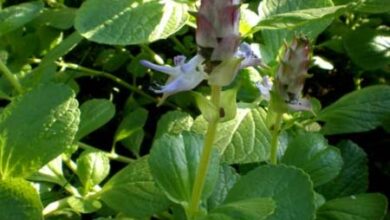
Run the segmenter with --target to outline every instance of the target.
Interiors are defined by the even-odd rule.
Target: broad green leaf
[[[29,180],[37,181],[41,181],[55,183],[62,186],[68,183],[64,176],[62,168],[62,158],[63,157],[59,156],[58,157],[51,161],[43,167],[37,172],[28,177]]]
[[[80,107],[81,114],[80,117],[80,122],[79,129],[76,136],[76,139],[79,140],[105,124],[114,116],[115,112],[115,108],[114,104],[110,101],[105,99],[92,99],[83,103]]]
[[[363,193],[367,190],[368,186],[368,165],[367,156],[365,152],[359,146],[354,143],[350,141],[342,141],[338,146],[341,152],[343,159],[344,163],[342,169],[337,177],[331,181],[315,189],[327,198],[327,199],[331,199],[339,197],[347,196],[355,194]]]
[[[271,135],[265,123],[266,113],[262,108],[251,108],[241,105],[237,110],[236,117],[232,120],[225,122],[219,124],[215,142],[214,145],[219,150],[222,155],[222,161],[230,164],[237,163],[246,163],[257,162],[267,160],[269,156]],[[207,128],[207,122],[201,117],[196,119],[192,130],[196,132],[204,134]]]
[[[132,134],[138,130],[142,129],[146,121],[148,116],[148,112],[147,110],[142,108],[139,108],[125,116],[125,118],[123,119],[118,127],[114,137],[114,141],[117,142],[125,139],[132,135]]]
[[[68,149],[71,145],[75,136],[79,122],[79,111],[77,102],[71,89],[63,85],[47,84],[38,87],[22,95],[17,97],[1,112],[0,119],[0,176],[7,177],[11,176],[16,177],[27,177]]]
[[[308,175],[301,170],[296,168],[283,165],[275,166],[265,165],[257,168],[242,176],[235,186],[230,190],[224,203],[228,203],[253,198],[266,197],[270,197],[276,202],[276,208],[274,214],[267,218],[267,220],[311,220],[314,218],[315,210],[313,185]]]
[[[206,220],[217,220],[221,219],[226,220],[224,219],[234,220],[238,219],[243,220],[264,220],[268,217],[275,211],[276,205],[273,199],[269,198],[249,198],[251,199],[246,199],[238,201],[231,202],[220,206],[212,210],[209,215],[204,218]]]
[[[263,42],[261,46],[262,59],[265,63],[269,63],[275,59],[280,48],[283,45],[284,41],[290,42],[295,34],[302,34],[306,36],[310,39],[315,39],[331,22],[333,18],[324,18],[311,23],[306,24],[293,29],[275,30],[265,30],[261,31]],[[287,13],[293,12],[298,10],[322,8],[334,6],[331,0],[297,0],[293,1],[287,0],[265,0],[260,3],[259,8],[259,14],[263,20],[268,18],[272,16],[277,16],[278,14]]]
[[[93,187],[98,184],[106,178],[109,173],[110,169],[109,158],[103,152],[97,151],[84,151],[77,160],[77,174],[86,191],[86,192]]]
[[[41,1],[32,1],[34,2],[29,2],[20,4],[13,6],[0,10],[0,36],[17,29],[21,27],[39,15],[40,11],[43,9],[44,5]]]
[[[166,38],[179,30],[185,23],[188,18],[187,8],[186,4],[181,3],[171,0],[164,1],[144,0],[89,0],[84,3],[78,11],[76,16],[75,25],[76,30],[80,32],[85,38],[95,42],[116,45],[122,45],[146,43]]]
[[[317,216],[316,220],[382,220],[387,210],[387,200],[385,196],[375,193],[367,194],[353,195],[328,201],[317,211]]]
[[[179,134],[183,132],[184,131],[189,131],[193,123],[193,119],[188,113],[179,111],[170,111],[163,115],[159,120],[157,124],[156,134],[155,135],[155,139],[156,139],[162,136],[162,135],[166,133],[175,134]]]
[[[156,182],[165,192],[169,199],[186,207],[188,204],[191,198],[193,186],[199,163],[203,147],[203,137],[197,134],[188,132],[184,132],[179,135],[170,135],[166,134],[155,140],[150,154],[149,163],[151,171]],[[219,168],[217,152],[213,151],[211,160],[204,186],[202,197],[202,199],[206,199],[212,192],[218,177],[218,170]]]
[[[30,183],[23,179],[15,179],[11,178],[6,180],[0,180],[0,219],[9,220],[43,220],[42,212],[43,208],[38,194],[34,188],[32,187]]]
[[[350,31],[343,36],[343,40],[346,51],[349,56],[354,63],[360,67],[367,70],[371,70],[385,67],[390,65],[390,34],[388,33],[386,34],[367,27],[363,27],[352,31]]]
[[[309,174],[314,186],[318,186],[323,184],[331,180],[336,177],[339,173],[341,169],[343,164],[343,160],[338,149],[334,147],[328,145],[326,139],[322,135],[314,133],[304,133],[293,138],[291,142],[290,142],[281,162],[285,164],[295,166],[302,169]]]
[[[360,90],[354,91],[344,96],[329,106],[323,109],[318,115],[318,120],[325,122],[322,132],[326,134],[337,134],[359,132],[367,131],[375,128],[381,125],[390,114],[390,86],[380,85],[363,88]]]
[[[161,191],[157,188],[150,171],[146,156],[133,162],[113,176],[104,186],[101,193],[101,199],[110,207],[115,210],[123,212],[130,217],[139,218],[151,216],[152,214],[157,213],[167,208],[171,204]]]
[[[57,28],[63,30],[69,29],[73,26],[74,22],[75,15],[77,10],[74,8],[65,7],[61,7],[61,8],[48,9],[43,11],[40,15],[35,21],[36,22],[47,25],[51,27]]]
[[[225,199],[229,190],[231,189],[238,180],[240,176],[236,172],[233,167],[232,167],[228,165],[222,165],[219,170],[219,174],[217,182],[213,191],[210,197],[208,198],[207,203],[207,207],[209,210],[214,208],[221,204]]]

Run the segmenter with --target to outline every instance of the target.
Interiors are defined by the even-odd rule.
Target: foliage
[[[256,220],[382,220],[388,210],[387,197],[369,189],[368,157],[363,148],[350,140],[335,142],[352,134],[382,129],[390,132],[390,30],[388,26],[390,5],[383,0],[248,0],[239,5],[227,0],[230,10],[216,2],[185,0],[0,0],[0,219],[127,219]],[[331,100],[314,92],[312,84],[318,85],[323,93],[336,88],[337,81],[328,86],[317,78],[333,74],[341,79],[351,76],[352,88],[341,91]],[[233,34],[226,38],[224,26],[235,10],[240,10],[241,20],[230,23]],[[207,5],[226,10],[222,18],[208,19],[222,10],[208,10]],[[195,64],[181,57],[170,58],[178,54],[199,58]],[[196,83],[187,75],[199,74]],[[205,16],[208,26],[198,20]],[[169,74],[168,80],[156,71]],[[238,48],[228,49],[235,42]],[[303,90],[309,95],[301,98]],[[161,99],[154,92],[164,94]]]

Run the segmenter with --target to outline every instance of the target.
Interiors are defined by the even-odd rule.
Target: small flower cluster
[[[261,93],[266,100],[270,100],[273,95],[284,101],[283,104],[287,105],[287,110],[299,111],[303,110],[310,111],[311,107],[309,100],[301,97],[303,87],[305,80],[309,75],[307,73],[310,62],[310,52],[308,40],[303,38],[294,38],[290,45],[285,45],[283,56],[281,58],[279,67],[276,73],[275,82],[273,85],[268,77],[264,77],[262,82],[257,85]]]
[[[195,56],[187,61],[186,57],[180,55],[174,58],[174,66],[165,66],[157,65],[145,60],[140,62],[144,66],[169,75],[169,77],[165,85],[160,85],[159,89],[155,89],[154,92],[159,93],[163,93],[162,102],[169,96],[176,93],[184,91],[192,90],[204,80],[208,80],[209,85],[227,86],[232,82],[240,69],[250,66],[258,65],[261,61],[255,55],[247,43],[240,43],[239,24],[240,10],[239,12],[240,0],[202,0],[200,8],[196,16],[197,22],[196,39],[199,50]],[[207,72],[205,67],[208,62],[218,63],[212,72]]]

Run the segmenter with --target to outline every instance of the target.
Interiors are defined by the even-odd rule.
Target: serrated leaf
[[[293,138],[293,139],[288,145],[288,147],[281,161],[283,163],[288,165],[292,165],[302,169],[309,174],[314,186],[318,186],[323,184],[331,180],[337,176],[342,168],[343,162],[342,158],[338,149],[334,147],[328,145],[326,139],[322,135],[313,133],[304,133]]]
[[[347,197],[340,198],[328,201],[317,211],[317,216],[316,220],[380,220],[384,217],[387,210],[387,201],[386,197],[380,194],[374,193],[366,194],[354,195]]]
[[[75,27],[78,32],[86,38],[94,42],[116,45],[123,45],[147,43],[166,38],[180,29],[185,23],[188,18],[187,5],[170,0],[165,1],[139,0],[89,0],[83,4],[76,14]]]
[[[275,166],[265,165],[267,166],[261,166],[251,171],[242,177],[230,191],[227,196],[225,203],[253,198],[266,197],[272,198],[276,204],[275,212],[266,219],[271,220],[312,220],[314,217],[315,211],[313,186],[308,175],[299,169],[283,165]]]
[[[156,182],[164,191],[170,200],[186,207],[189,203],[192,197],[193,186],[199,164],[203,146],[203,137],[197,134],[188,132],[184,132],[179,135],[170,135],[166,134],[155,140],[150,154],[149,163],[151,171]],[[207,199],[211,194],[218,177],[219,162],[217,152],[213,151],[202,195],[202,199]]]
[[[317,188],[316,190],[326,197],[328,200],[339,197],[347,196],[355,194],[363,193],[367,190],[368,186],[368,162],[366,152],[357,145],[351,141],[344,141],[337,145],[341,152],[343,159],[344,163],[342,169],[337,177],[331,181]]]
[[[240,176],[241,175],[237,174],[233,167],[232,167],[228,165],[221,165],[217,182],[215,187],[211,195],[208,199],[207,202],[207,206],[209,210],[214,208],[221,204],[225,199],[227,195],[230,190],[238,180]]]
[[[110,207],[115,210],[121,211],[130,217],[139,218],[151,216],[152,214],[160,212],[165,209],[170,205],[170,202],[156,185],[150,172],[150,171],[146,156],[133,162],[113,176],[103,187],[101,195],[101,199]]]
[[[109,158],[103,152],[97,151],[84,151],[77,160],[77,174],[86,191],[86,192],[93,187],[98,184],[106,178],[109,173],[110,169]]]
[[[40,11],[43,9],[44,5],[41,1],[32,1],[34,2],[29,2],[20,4],[13,6],[0,10],[0,36],[17,29],[21,27],[32,20],[39,15]]]
[[[77,102],[71,89],[63,85],[47,84],[38,87],[16,98],[1,112],[0,119],[0,175],[4,178],[11,176],[14,177],[27,177],[36,171],[44,165],[58,156],[71,146],[76,133],[79,121],[79,111]]]
[[[275,59],[280,48],[285,41],[290,42],[295,34],[302,34],[306,36],[310,39],[315,39],[331,22],[333,18],[325,18],[316,21],[316,22],[306,24],[293,29],[277,30],[265,30],[261,31],[263,42],[261,46],[262,59],[265,63],[269,63]],[[268,18],[271,16],[275,16],[279,14],[293,12],[299,10],[320,8],[333,6],[332,0],[297,0],[293,1],[285,0],[265,0],[260,3],[259,8],[259,14],[263,20]]]
[[[186,113],[187,112],[175,111],[172,111],[165,113],[159,120],[157,124],[156,134],[155,135],[155,139],[160,138],[163,134],[167,133],[174,134],[179,134],[183,132],[184,131],[189,131],[193,123],[193,119],[190,114]]]
[[[382,85],[377,85],[364,88],[347,94],[329,106],[320,111],[318,115],[318,120],[325,122],[322,132],[326,134],[337,134],[359,132],[367,131],[375,128],[381,125],[390,114],[390,86]]]
[[[30,184],[30,183],[22,179],[15,179],[11,178],[6,180],[0,180],[0,219],[9,220],[13,219],[22,220],[43,220],[42,212],[43,208],[38,194],[34,188]]]
[[[367,27],[363,27],[352,31],[347,32],[343,37],[344,46],[348,55],[355,64],[362,68],[366,70],[372,70],[386,67],[386,66],[390,65],[390,34],[386,34]]]
[[[222,155],[221,160],[229,164],[238,163],[247,163],[264,161],[268,159],[270,150],[270,143],[271,135],[265,123],[266,113],[262,108],[250,108],[242,106],[237,109],[236,117],[232,120],[225,122],[219,124],[214,144]],[[205,133],[207,124],[205,120],[201,117],[198,117],[195,122],[192,130],[198,133]]]
[[[215,220],[219,219],[228,220],[234,220],[238,219],[243,220],[264,220],[268,217],[275,211],[276,205],[273,199],[269,198],[252,198],[233,202],[222,205],[211,211],[209,215],[204,218],[206,220]]]
[[[79,129],[76,136],[76,139],[79,140],[86,136],[92,132],[105,124],[114,116],[115,112],[115,108],[114,104],[110,101],[105,99],[92,99],[83,103],[80,107],[81,114],[80,117],[80,122]]]

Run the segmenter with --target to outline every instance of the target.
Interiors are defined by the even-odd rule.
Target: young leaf
[[[169,201],[157,187],[150,172],[146,156],[133,162],[113,176],[104,186],[101,193],[101,199],[110,207],[115,210],[121,211],[129,217],[139,218],[151,216],[152,214],[160,212],[165,209],[170,205]]]
[[[38,194],[34,188],[32,187],[30,183],[23,179],[12,179],[0,180],[0,219],[9,220],[13,219],[24,220],[43,220],[42,212],[43,208]]]
[[[187,206],[192,197],[192,193],[193,185],[197,171],[203,146],[203,137],[200,135],[188,132],[184,132],[179,135],[164,135],[155,140],[150,154],[149,163],[151,171],[156,182],[165,192],[169,199],[184,206]],[[203,190],[202,199],[206,199],[211,194],[217,179],[219,166],[218,161],[218,154],[214,150]]]
[[[72,209],[74,211],[78,213],[91,213],[96,211],[100,209],[102,206],[101,202],[97,201],[99,200],[85,199],[76,197],[72,196],[73,197],[70,197],[66,200],[69,205]]]
[[[344,163],[342,169],[337,177],[324,185],[320,186],[316,190],[326,197],[327,199],[331,199],[339,197],[347,196],[355,194],[363,193],[367,190],[368,186],[368,162],[366,152],[357,145],[351,141],[344,141],[337,145],[341,152],[343,159]]]
[[[268,197],[272,198],[276,204],[275,212],[266,219],[269,220],[297,220],[311,220],[314,218],[315,210],[313,185],[308,175],[299,169],[283,165],[275,166],[265,165],[267,166],[261,166],[253,170],[241,177],[234,187],[230,190],[224,203],[227,204],[231,202],[253,198]]]
[[[162,135],[166,133],[173,134],[179,134],[183,132],[184,131],[188,131],[190,130],[193,123],[193,118],[188,113],[179,111],[170,111],[163,115],[159,120],[157,124],[156,134],[155,135],[155,139],[156,139],[162,136]]]
[[[222,161],[229,164],[238,163],[247,163],[264,161],[268,159],[270,150],[270,143],[271,135],[265,123],[266,113],[262,108],[249,108],[242,105],[237,110],[236,117],[232,120],[225,122],[219,124],[215,142],[214,144],[221,153],[222,155]],[[205,120],[201,117],[198,117],[193,125],[192,130],[197,133],[205,133],[207,124]]]
[[[364,220],[382,220],[387,210],[387,201],[386,197],[381,194],[373,193],[367,194],[353,195],[328,201],[322,206],[321,206],[317,212],[317,220],[357,220],[355,219]]]
[[[109,159],[103,152],[95,151],[84,151],[77,160],[77,174],[80,180],[84,186],[86,192],[94,186],[98,184],[106,178],[109,173],[110,169]]]
[[[180,29],[185,23],[188,18],[187,5],[170,0],[163,2],[148,0],[141,1],[137,0],[89,0],[83,4],[76,14],[75,27],[78,32],[86,38],[94,42],[116,45],[123,45],[147,43],[166,38]]]
[[[304,133],[294,138],[288,145],[288,147],[282,159],[282,163],[295,166],[302,169],[309,174],[313,182],[314,186],[318,186],[323,184],[331,180],[336,177],[339,173],[343,165],[343,161],[338,149],[334,147],[328,145],[326,139],[322,135],[313,133]]]
[[[249,198],[251,199],[246,199],[229,203],[223,205],[218,207],[210,212],[211,213],[205,217],[204,220],[215,220],[219,219],[228,220],[234,220],[238,219],[243,220],[264,220],[268,217],[275,211],[276,205],[273,199],[269,198]]]
[[[92,99],[87,101],[80,106],[81,115],[80,116],[80,122],[79,129],[76,135],[76,139],[79,140],[105,124],[114,116],[115,112],[115,107],[111,101],[103,99]]]
[[[0,175],[4,178],[12,176],[15,177],[27,177],[36,171],[44,165],[58,156],[71,146],[76,133],[79,121],[79,111],[77,102],[74,98],[74,93],[65,85],[47,84],[38,87],[16,98],[1,112],[0,119]]]
[[[266,63],[273,61],[276,57],[280,47],[283,45],[284,41],[289,41],[297,34],[303,34],[310,39],[315,39],[331,22],[333,18],[324,18],[311,23],[306,24],[293,29],[275,30],[265,30],[261,31],[263,42],[261,46],[262,59]],[[293,1],[283,0],[266,0],[261,2],[258,9],[259,13],[263,20],[268,18],[272,16],[276,16],[279,14],[297,11],[297,10],[310,9],[320,8],[333,6],[332,0],[297,0]]]
[[[318,120],[326,122],[322,131],[326,134],[337,134],[359,132],[368,131],[382,125],[385,120],[390,114],[390,86],[382,85],[377,85],[364,88],[350,93],[344,96],[329,106],[323,109],[318,115]]]
[[[39,15],[40,11],[43,9],[44,5],[41,1],[32,1],[34,2],[30,2],[19,4],[14,6],[8,7],[2,10],[0,10],[0,37],[5,34],[14,30],[15,30],[29,22]]]
[[[114,137],[114,141],[117,142],[129,137],[130,136],[136,131],[143,128],[148,116],[148,111],[142,108],[139,108],[134,111],[125,116],[125,117],[121,122],[116,132]]]

